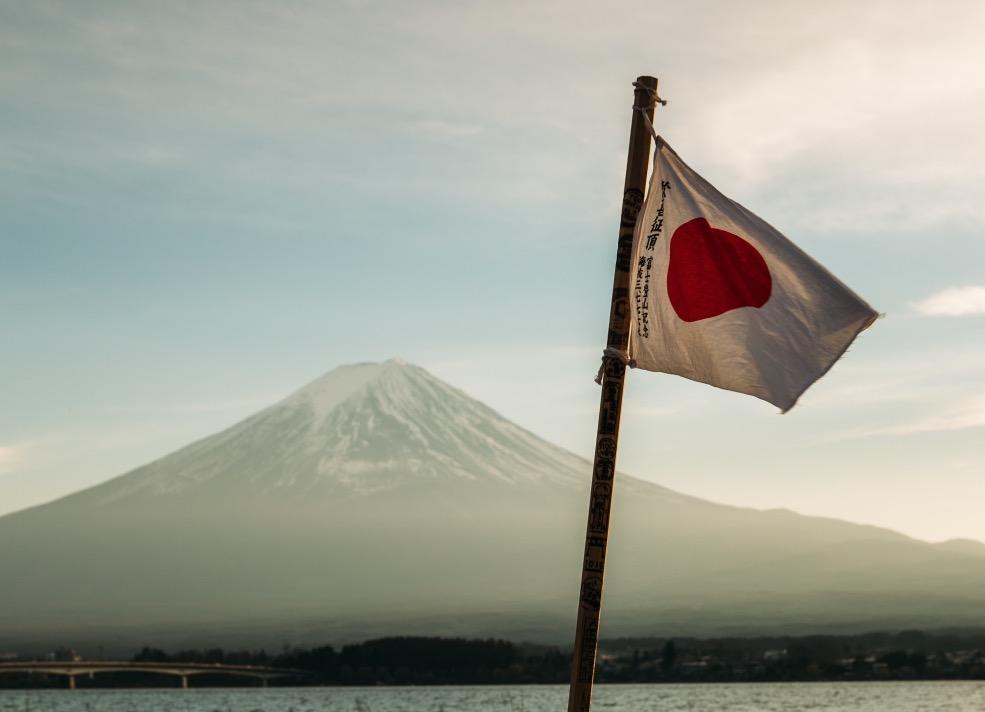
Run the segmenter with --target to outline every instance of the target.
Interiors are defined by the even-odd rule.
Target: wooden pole
[[[617,360],[607,358],[604,362],[601,397],[579,600],[568,707],[568,712],[588,712],[590,708],[597,653],[606,549],[608,540],[609,522],[626,367]],[[630,325],[630,285],[633,232],[638,213],[643,203],[651,140],[651,134],[639,111],[633,109],[610,311],[607,346],[625,351],[628,345]],[[647,76],[637,78],[634,107],[643,107],[652,121],[658,79]]]

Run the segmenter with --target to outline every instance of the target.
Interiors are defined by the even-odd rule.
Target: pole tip
[[[648,111],[652,111],[656,104],[666,105],[667,102],[659,97],[657,90],[658,81],[655,77],[644,75],[639,77],[633,83],[636,93],[636,100],[635,105],[641,107],[646,107]]]

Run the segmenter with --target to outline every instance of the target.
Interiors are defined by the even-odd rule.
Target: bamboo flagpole
[[[626,364],[618,358],[607,357],[603,360],[601,397],[580,590],[568,707],[568,712],[586,712],[590,710],[597,652],[605,561],[618,438],[626,368]],[[651,134],[642,114],[644,110],[651,121],[657,96],[657,79],[648,75],[637,78],[624,186],[606,349],[625,353],[628,347],[630,324],[630,277],[634,227],[643,202],[651,140]]]

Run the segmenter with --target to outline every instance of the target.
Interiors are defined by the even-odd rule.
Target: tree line
[[[926,634],[917,630],[898,633],[731,638],[621,639],[601,642],[597,674],[598,682],[681,682],[892,679],[985,679],[985,634],[969,633]],[[266,665],[310,671],[309,683],[342,685],[515,684],[568,682],[571,655],[557,647],[513,643],[505,640],[422,637],[389,637],[344,646],[286,650],[276,655],[260,652],[182,651],[172,655],[146,648],[133,659]]]
[[[568,678],[569,656],[554,647],[522,645],[499,639],[472,639],[429,637],[387,637],[343,646],[338,649],[329,645],[306,649],[292,649],[273,655],[263,651],[225,651],[221,649],[185,650],[170,654],[158,649],[145,647],[132,657],[135,662],[191,662],[270,666],[308,671],[310,675],[303,681],[307,684],[370,685],[512,684],[562,682]]]
[[[752,638],[630,638],[601,641],[596,679],[601,683],[909,679],[985,679],[985,633],[928,633],[910,631],[856,635],[779,636]],[[270,684],[331,685],[565,684],[570,671],[570,654],[559,647],[516,643],[504,640],[430,637],[387,637],[337,647],[287,648],[273,653],[262,650],[187,649],[170,652],[147,646],[131,657],[134,662],[191,663],[268,666],[306,671],[304,676],[274,681]],[[98,674],[91,680],[79,678],[79,685],[100,687],[166,686],[172,682],[159,674],[127,672]],[[64,686],[61,678],[23,675],[0,675],[0,687],[27,687]],[[194,679],[197,685],[248,685],[260,683],[247,679],[208,674]]]

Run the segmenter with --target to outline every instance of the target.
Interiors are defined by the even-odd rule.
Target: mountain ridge
[[[390,361],[339,367],[233,425],[110,481],[37,507],[0,517],[0,571],[9,572],[0,595],[0,631],[26,639],[75,631],[121,630],[126,637],[163,627],[178,635],[242,632],[249,643],[249,621],[280,621],[286,630],[320,619],[328,631],[437,632],[538,635],[545,640],[566,639],[572,620],[591,469],[590,462],[544,440],[417,366]],[[706,501],[619,473],[615,492],[606,594],[606,620],[612,634],[667,630],[712,633],[719,628],[826,627],[876,621],[904,625],[961,625],[985,614],[975,595],[985,584],[985,545],[920,542],[892,530],[781,510],[757,510]],[[438,630],[419,630],[426,620]]]

